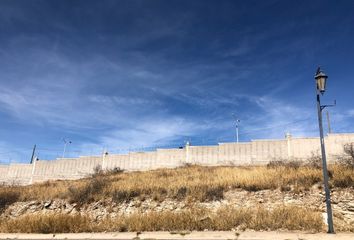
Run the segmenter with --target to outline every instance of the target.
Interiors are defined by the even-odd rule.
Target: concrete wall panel
[[[250,143],[220,143],[218,149],[218,164],[227,165],[237,165],[250,164],[252,159],[252,144]]]
[[[9,165],[7,177],[9,183],[12,184],[20,184],[18,185],[28,184],[30,181],[32,174],[32,165],[28,164],[13,164]]]
[[[191,163],[195,164],[208,165],[214,165],[217,163],[218,159],[218,153],[219,151],[218,146],[190,146],[189,149],[189,156]]]
[[[2,183],[6,183],[7,181],[9,165],[0,165],[0,184]]]
[[[151,167],[154,169],[161,168],[170,168],[177,167],[183,165],[186,161],[186,150],[184,149],[157,149],[157,155],[155,164]]]
[[[267,141],[263,140],[252,141],[252,164],[261,165],[267,164],[269,161],[276,160],[287,160],[291,154],[290,149],[291,148],[288,148],[287,140],[271,140]]]

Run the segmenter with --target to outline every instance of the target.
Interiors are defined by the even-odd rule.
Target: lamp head
[[[326,87],[326,81],[328,77],[320,68],[321,67],[318,67],[315,77],[317,89],[323,96],[324,91],[325,93]]]

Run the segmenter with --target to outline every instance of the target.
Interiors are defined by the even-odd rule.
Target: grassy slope
[[[298,167],[279,166],[275,167],[211,167],[190,166],[174,169],[165,169],[143,172],[97,174],[89,178],[73,181],[57,181],[31,185],[32,186],[22,186],[0,187],[0,193],[1,199],[7,198],[6,195],[15,201],[46,200],[58,198],[71,200],[72,202],[83,203],[91,202],[97,200],[107,197],[112,197],[116,201],[127,201],[134,197],[138,197],[142,198],[149,197],[162,200],[166,197],[181,199],[188,198],[192,200],[205,201],[222,198],[223,192],[229,189],[240,188],[250,191],[279,188],[283,190],[289,190],[291,185],[294,191],[306,190],[316,183],[321,182],[322,176],[321,169],[313,168],[304,166]],[[332,165],[330,168],[330,184],[335,187],[350,187],[354,186],[354,170],[349,168],[338,165]]]
[[[65,199],[80,205],[106,198],[111,198],[117,202],[129,201],[134,198],[162,200],[168,197],[178,200],[197,201],[221,200],[225,191],[236,188],[240,188],[250,191],[279,188],[285,191],[292,191],[299,192],[310,188],[313,184],[321,182],[322,174],[321,169],[305,166],[292,166],[254,167],[211,167],[189,166],[173,169],[166,169],[144,172],[122,173],[100,173],[85,179],[74,181],[61,181],[49,182],[27,186],[0,187],[0,211],[10,204],[17,201],[46,200],[58,198]],[[322,227],[322,221],[319,213],[297,208],[287,207],[280,208],[270,211],[263,209],[235,209],[230,207],[214,214],[203,209],[195,209],[196,212],[184,211],[180,213],[153,213],[142,215],[134,215],[114,220],[107,220],[103,223],[93,223],[84,216],[68,216],[62,215],[40,216],[28,216],[13,220],[1,221],[0,230],[8,232],[18,231],[25,232],[64,232],[128,230],[133,231],[160,230],[229,230],[236,227],[257,229],[255,230],[280,229],[284,228],[293,230],[297,229],[319,231]],[[330,168],[331,182],[332,186],[341,188],[354,186],[354,169],[332,164]]]

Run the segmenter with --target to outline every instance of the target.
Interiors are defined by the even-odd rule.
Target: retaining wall
[[[226,165],[263,165],[275,160],[287,161],[292,159],[305,160],[311,157],[320,155],[320,143],[319,138],[293,138],[288,135],[285,139],[273,140],[254,140],[250,142],[234,143],[220,143],[214,146],[191,146],[187,145],[182,149],[160,149],[150,152],[132,152],[128,154],[112,154],[106,153],[101,156],[83,156],[76,158],[62,158],[54,160],[40,160],[36,161],[32,164],[20,164],[0,165],[0,182],[8,184],[30,184],[36,182],[42,182],[47,180],[64,179],[79,179],[93,173],[95,167],[100,166],[105,170],[117,168],[123,169],[127,171],[141,171],[162,168],[173,168],[187,164],[197,164],[209,166]],[[354,133],[347,133],[345,134],[330,134],[325,137],[326,151],[328,161],[331,162],[344,155],[343,146],[347,143],[354,143]]]

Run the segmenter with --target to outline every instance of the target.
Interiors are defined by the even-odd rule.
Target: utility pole
[[[36,143],[33,148],[32,155],[30,160],[30,164],[34,163],[33,162],[33,160],[35,153],[36,147]]]
[[[329,113],[330,112],[326,111],[327,120],[328,126],[328,132],[330,135],[331,131],[330,118]]]

